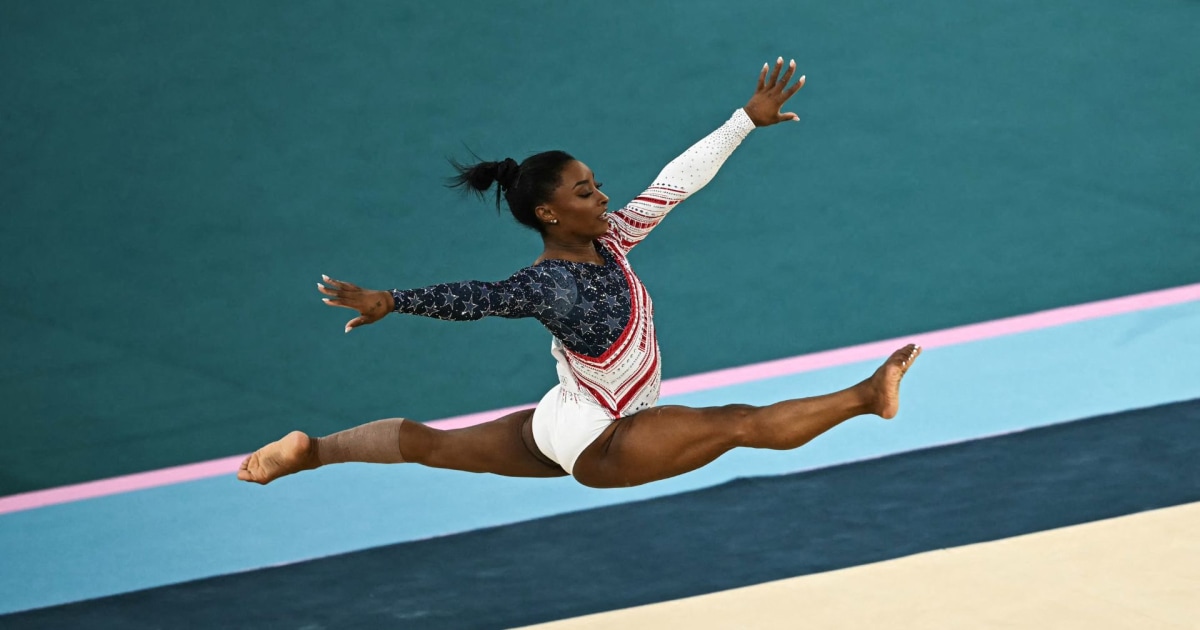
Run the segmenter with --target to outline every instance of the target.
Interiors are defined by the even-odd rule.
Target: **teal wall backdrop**
[[[683,205],[631,257],[654,298],[667,377],[1200,281],[1200,72],[1200,4],[1193,2],[881,2],[426,2],[22,2],[0,3],[0,334],[0,495],[246,452],[296,427],[320,434],[379,417],[434,418],[536,400],[554,380],[548,333],[532,320],[454,324],[399,316],[344,336],[348,312],[322,306],[314,286],[322,272],[372,288],[409,287],[450,280],[503,278],[539,255],[539,239],[490,207],[443,189],[447,157],[524,155],[549,148],[566,148],[592,166],[617,204],[637,194],[666,162],[746,102],[764,60],[794,56],[809,83],[793,102],[803,121],[754,132],[710,187]]]

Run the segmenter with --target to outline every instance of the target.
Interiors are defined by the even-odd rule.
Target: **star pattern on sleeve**
[[[395,312],[454,321],[470,321],[489,316],[512,318],[536,318],[571,351],[589,357],[601,357],[619,338],[630,320],[631,310],[630,288],[623,269],[610,252],[601,245],[596,248],[605,260],[604,266],[553,259],[519,270],[506,280],[495,282],[470,281],[440,284],[416,289],[392,291]]]

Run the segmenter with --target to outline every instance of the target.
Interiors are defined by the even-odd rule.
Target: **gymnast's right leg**
[[[547,459],[537,449],[532,436],[533,409],[513,413],[494,421],[458,429],[442,430],[399,418],[379,420],[321,438],[312,438],[299,431],[293,431],[283,438],[263,447],[244,460],[238,473],[239,480],[265,484],[286,475],[331,464],[349,462],[382,463],[417,463],[432,467],[517,477],[554,477],[567,475],[562,468]]]

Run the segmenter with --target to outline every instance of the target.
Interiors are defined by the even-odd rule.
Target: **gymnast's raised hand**
[[[506,204],[517,222],[536,233],[544,247],[536,262],[499,281],[461,281],[420,288],[373,291],[327,277],[317,286],[328,305],[356,310],[345,331],[378,321],[392,312],[457,321],[494,317],[535,319],[548,330],[560,382],[530,408],[465,428],[442,430],[401,417],[382,419],[318,438],[296,430],[245,458],[238,479],[265,484],[288,474],[339,462],[414,463],[463,471],[522,477],[574,476],[580,483],[595,487],[622,487],[657,481],[700,468],[733,448],[794,449],[850,418],[867,414],[889,419],[898,414],[900,382],[921,350],[912,343],[896,350],[861,381],[835,393],[759,406],[734,403],[704,408],[658,405],[661,361],[649,295],[626,257],[682,202],[709,183],[722,165],[754,129],[800,118],[782,106],[804,86],[804,76],[792,84],[797,65],[777,59],[772,70],[764,63],[751,99],[717,128],[669,163],[639,196],[612,213],[593,169],[565,151],[546,151],[517,162],[510,158],[465,165],[455,163],[454,184],[482,196],[494,188],[496,205]],[[792,197],[781,191],[778,203],[793,204]],[[750,322],[730,321],[731,332]],[[536,125],[536,116],[513,124]]]
[[[799,121],[799,116],[793,112],[781,113],[782,106],[797,92],[804,86],[806,77],[802,75],[797,82],[787,87],[796,70],[795,60],[790,61],[782,80],[778,80],[783,64],[783,58],[779,57],[768,78],[769,64],[764,64],[760,72],[756,91],[744,108],[751,121],[758,127],[762,127],[786,121]]]

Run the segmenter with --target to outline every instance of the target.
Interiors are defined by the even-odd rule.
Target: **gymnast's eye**
[[[596,182],[594,186],[595,189],[598,190],[603,187],[603,183]],[[590,191],[585,194],[581,195],[581,197],[586,198],[591,197],[594,191]]]

